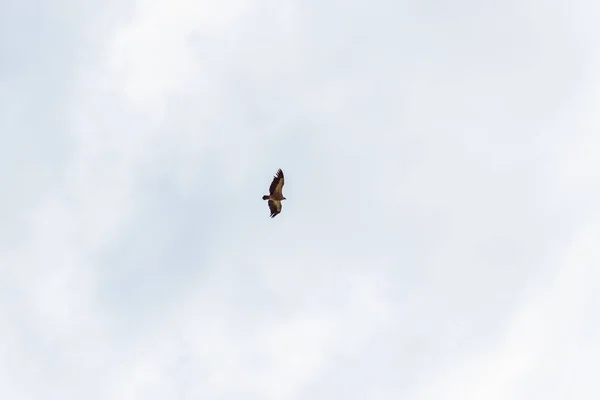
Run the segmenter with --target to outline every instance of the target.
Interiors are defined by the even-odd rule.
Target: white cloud
[[[386,322],[389,316],[377,290],[383,286],[366,275],[335,274],[331,269],[334,265],[339,268],[359,270],[359,266],[348,262],[338,265],[338,260],[322,259],[317,265],[307,266],[297,263],[287,264],[288,275],[272,267],[275,260],[262,264],[254,262],[244,268],[244,260],[252,260],[252,249],[260,243],[255,242],[237,256],[224,258],[194,291],[184,296],[172,309],[164,324],[148,340],[143,340],[142,355],[150,351],[151,356],[136,357],[124,368],[126,375],[116,392],[127,398],[142,398],[148,387],[169,388],[166,392],[176,391],[180,381],[169,377],[185,375],[187,367],[181,360],[188,359],[198,373],[196,388],[207,395],[232,394],[243,393],[253,398],[295,398],[295,394],[338,356],[356,350],[372,331]],[[246,280],[259,286],[240,286],[240,282]],[[318,270],[330,270],[321,274]]]
[[[526,399],[539,390],[547,396],[579,394],[589,396],[594,384],[583,367],[593,358],[578,333],[589,329],[585,321],[592,315],[591,293],[595,291],[593,283],[600,272],[598,261],[600,255],[593,245],[598,238],[598,220],[593,227],[587,228],[577,234],[564,257],[557,257],[558,271],[548,276],[546,280],[533,285],[503,331],[499,332],[488,350],[467,355],[461,360],[446,366],[436,379],[424,381],[413,397],[421,399],[471,399],[487,398],[491,399],[520,398]],[[534,389],[531,384],[532,378],[544,383],[542,388]],[[581,371],[582,375],[569,373],[572,369]],[[569,359],[573,355],[576,361]]]
[[[6,340],[2,345],[3,398],[50,398],[330,398],[341,390],[347,398],[530,398],[538,389],[557,399],[594,391],[591,374],[572,372],[578,364],[593,365],[579,341],[594,349],[598,322],[591,317],[597,260],[596,165],[593,111],[598,99],[595,56],[585,27],[572,25],[586,13],[529,15],[521,5],[507,3],[493,12],[464,3],[448,9],[383,2],[367,5],[284,2],[139,1],[112,5],[97,17],[81,10],[66,19],[93,18],[78,28],[87,44],[74,72],[55,83],[68,95],[57,103],[64,126],[52,125],[54,135],[66,132],[56,179],[35,183],[35,200],[23,202],[22,234],[2,228],[15,245],[2,248],[0,263],[4,277],[0,326]],[[261,197],[277,167],[286,170],[288,200],[281,215],[271,221]]]

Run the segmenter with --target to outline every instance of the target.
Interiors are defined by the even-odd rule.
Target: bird
[[[264,200],[268,200],[268,206],[270,210],[270,217],[273,218],[281,212],[282,206],[281,200],[286,200],[286,197],[283,196],[282,191],[284,184],[284,175],[282,170],[279,168],[271,183],[269,189],[269,195],[265,195],[261,198]]]

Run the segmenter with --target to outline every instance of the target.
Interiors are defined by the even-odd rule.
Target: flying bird
[[[282,189],[284,185],[284,175],[282,170],[279,169],[274,177],[269,189],[269,195],[265,195],[261,198],[264,200],[268,200],[268,204],[270,211],[270,215],[272,219],[281,212],[282,206],[281,200],[286,200],[282,193]]]

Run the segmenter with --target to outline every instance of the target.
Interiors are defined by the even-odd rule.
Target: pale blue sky
[[[348,1],[142,0],[93,3],[3,0],[0,6],[0,176],[3,189],[0,204],[0,399],[400,399],[594,399],[600,396],[595,373],[600,355],[600,210],[600,72],[600,6],[594,1]],[[287,174],[283,212],[273,220],[262,197],[278,167]]]

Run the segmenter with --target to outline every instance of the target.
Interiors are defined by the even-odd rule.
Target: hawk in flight
[[[281,201],[286,199],[282,193],[282,189],[284,185],[284,176],[283,172],[280,168],[274,177],[269,189],[269,195],[265,195],[261,198],[264,200],[268,200],[268,204],[270,211],[270,215],[272,219],[274,217],[281,212],[282,206]]]

